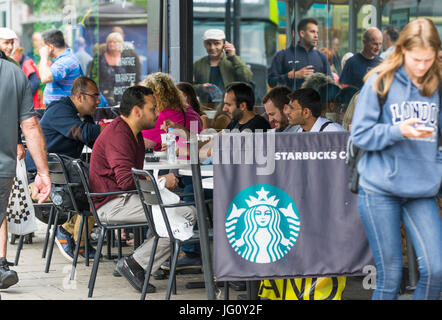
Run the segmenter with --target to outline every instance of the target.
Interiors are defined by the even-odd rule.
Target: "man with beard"
[[[131,168],[142,169],[144,164],[145,150],[144,141],[141,131],[155,127],[158,114],[156,107],[156,100],[151,89],[141,86],[129,87],[123,94],[120,104],[121,116],[117,117],[100,135],[95,142],[92,152],[89,173],[90,192],[95,193],[100,193],[116,191],[127,191],[136,189]],[[146,217],[138,194],[128,193],[125,194],[94,198],[94,203],[100,220],[110,224],[146,222]],[[119,260],[116,269],[137,290],[141,292],[144,281],[145,271],[148,265],[154,237],[150,237],[130,255]],[[169,238],[160,238],[156,251],[152,271],[156,271],[167,259],[170,255],[171,246]],[[185,217],[192,226],[196,220],[196,212],[194,206],[177,207],[177,212]],[[172,190],[177,186],[178,180],[173,173],[165,174],[165,188]],[[155,292],[155,286],[149,285],[147,292]]]
[[[364,85],[363,79],[367,72],[377,66],[382,60],[379,56],[383,42],[383,36],[381,31],[375,27],[371,27],[364,32],[363,37],[363,49],[347,60],[339,78],[340,83],[346,85],[352,85],[357,87],[360,89]]]
[[[224,98],[224,104],[223,111],[227,113],[233,120],[227,125],[226,129],[230,131],[236,129],[240,131],[247,129],[253,132],[258,129],[265,131],[271,128],[267,120],[254,112],[255,97],[252,87],[245,83],[238,82],[240,83],[234,83],[228,86]]]
[[[299,127],[296,132],[329,132],[346,131],[342,126],[327,119],[328,118],[321,117],[321,111],[322,107],[321,102],[321,98],[318,92],[311,88],[301,88],[288,95],[290,101],[289,104],[285,105],[284,112],[288,119],[290,125],[298,125]]]
[[[289,125],[288,119],[284,112],[285,106],[289,104],[290,100],[288,96],[292,91],[288,87],[284,86],[277,86],[269,91],[262,99],[271,127],[275,129],[276,132],[295,132],[298,130],[298,126],[293,126]]]
[[[245,63],[236,53],[235,46],[225,40],[225,33],[219,29],[209,29],[204,32],[203,36],[204,46],[208,55],[196,61],[193,66],[194,74],[194,87],[199,97],[201,102],[216,102],[215,95],[215,91],[223,92],[226,86],[233,82],[239,81],[251,83],[253,74],[249,67]]]
[[[296,89],[300,88],[305,78],[314,73],[319,72],[331,76],[331,71],[327,56],[323,53],[315,49],[318,44],[318,35],[319,29],[317,19],[309,18],[305,18],[300,21],[297,27],[300,41],[294,46],[295,33],[294,22],[292,25],[292,43],[290,47],[286,49],[277,52],[274,57],[271,65],[268,71],[268,85],[273,88],[278,85],[285,85],[292,89]]]

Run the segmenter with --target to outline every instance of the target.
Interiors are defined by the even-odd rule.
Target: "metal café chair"
[[[152,173],[147,170],[138,170],[132,167],[132,172],[137,190],[151,231],[154,238],[150,260],[146,271],[144,284],[142,289],[141,300],[145,300],[146,293],[151,273],[158,241],[161,236],[158,233],[154,221],[152,211],[152,206],[156,204],[160,208],[163,220],[167,229],[167,233],[171,243],[171,264],[168,284],[166,294],[166,300],[170,299],[172,288],[174,288],[174,292],[176,295],[176,266],[180,249],[183,244],[200,242],[199,232],[195,231],[193,236],[186,240],[177,239],[173,234],[166,210],[168,208],[188,206],[194,205],[194,203],[181,201],[175,204],[164,204],[156,181]]]
[[[101,253],[104,239],[108,231],[112,231],[116,230],[120,231],[124,228],[134,228],[147,227],[148,225],[147,221],[142,223],[111,224],[107,224],[100,220],[92,198],[131,193],[136,193],[136,190],[126,191],[120,191],[100,193],[91,193],[89,187],[89,177],[87,169],[84,162],[78,158],[74,163],[80,176],[90,207],[90,209],[100,230],[96,252],[88,286],[89,290],[88,297],[92,297],[99,264],[99,257]],[[108,239],[108,244],[110,243],[110,239]],[[117,240],[121,241],[121,238]]]
[[[68,191],[68,195],[73,205],[73,210],[69,210],[68,220],[71,215],[77,213],[81,215],[81,222],[80,231],[77,240],[77,244],[74,253],[72,268],[74,271],[78,259],[79,249],[83,228],[84,226],[86,228],[85,237],[85,255],[86,259],[85,264],[89,265],[87,227],[87,223],[85,223],[90,214],[89,212],[79,210],[72,188],[80,186],[80,183],[70,182],[65,164],[61,156],[55,153],[48,153],[48,160],[49,174],[53,187],[52,194],[56,194],[58,192],[54,189],[63,188]],[[49,244],[49,250],[45,269],[45,273],[49,272],[55,240],[59,217],[62,211],[64,210],[60,203],[53,203],[52,204],[55,209],[55,216],[52,229],[51,240]],[[52,210],[50,216],[48,223],[48,230],[52,219]],[[73,270],[71,279],[73,277],[74,272]]]

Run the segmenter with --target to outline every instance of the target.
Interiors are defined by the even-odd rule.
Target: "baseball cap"
[[[9,40],[10,39],[18,39],[18,38],[15,32],[12,30],[8,28],[2,28],[4,27],[0,28],[0,38],[3,39]]]
[[[203,40],[223,40],[226,38],[225,35],[224,31],[219,29],[209,29],[205,31],[203,35]]]

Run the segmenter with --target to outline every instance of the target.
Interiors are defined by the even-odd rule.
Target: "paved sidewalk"
[[[55,244],[49,273],[44,273],[46,260],[41,257],[45,233],[46,225],[37,220],[40,226],[33,239],[33,244],[24,244],[18,265],[10,268],[18,272],[19,282],[15,285],[5,290],[0,290],[1,300],[140,300],[140,294],[122,277],[114,277],[115,262],[104,257],[100,262],[93,297],[88,299],[88,283],[93,261],[90,262],[90,266],[86,267],[83,259],[79,260],[77,267],[76,277],[75,281],[70,281],[71,263],[62,256]],[[204,281],[202,273],[194,275],[177,275],[177,295],[171,295],[171,300],[206,300],[205,288],[195,289],[186,289],[186,282]],[[345,289],[343,293],[343,300],[370,300],[373,290],[367,290],[363,288],[361,277],[348,277]],[[147,294],[146,300],[164,300],[167,286],[167,280],[156,280],[151,277],[151,283],[157,287],[157,293]],[[7,260],[13,262],[15,257],[18,240],[12,246],[8,241],[8,249]],[[236,291],[230,288],[230,300],[237,300],[239,295],[244,295],[246,291]],[[123,256],[132,252],[133,247],[123,247]],[[224,293],[222,288],[217,299],[224,299]],[[411,295],[404,295],[400,299],[410,299]],[[107,251],[103,245],[103,256]],[[113,253],[117,253],[117,248],[113,248]]]
[[[39,229],[35,234],[32,244],[24,244],[21,253],[18,265],[11,268],[17,272],[19,277],[19,283],[5,290],[0,290],[1,300],[88,300],[88,283],[93,261],[90,262],[90,266],[86,267],[82,258],[78,263],[75,281],[70,281],[71,263],[62,256],[55,244],[49,273],[44,273],[46,260],[41,257],[44,240],[46,225],[38,221]],[[115,261],[104,258],[100,262],[94,292],[92,299],[105,300],[111,299],[128,300],[140,300],[140,293],[133,288],[125,278],[113,276]],[[177,275],[177,295],[172,295],[172,300],[183,300],[206,299],[205,289],[186,289],[185,284],[190,281],[203,281],[203,274],[195,275]],[[167,280],[156,280],[151,277],[151,283],[157,287],[157,292],[146,296],[146,300],[164,300],[167,286]],[[18,240],[12,246],[8,241],[7,261],[14,262]],[[129,254],[134,247],[123,247],[123,254]],[[117,254],[117,248],[113,248],[113,252]],[[103,252],[106,253],[106,247],[103,245]]]

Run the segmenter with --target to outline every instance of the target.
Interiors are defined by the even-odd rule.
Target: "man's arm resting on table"
[[[49,177],[49,171],[47,161],[47,155],[44,136],[36,117],[31,117],[21,122],[21,125],[28,149],[33,159],[37,169],[37,175],[35,179],[33,196],[37,196],[40,192],[39,203],[43,203],[48,198],[51,191],[51,181]]]

